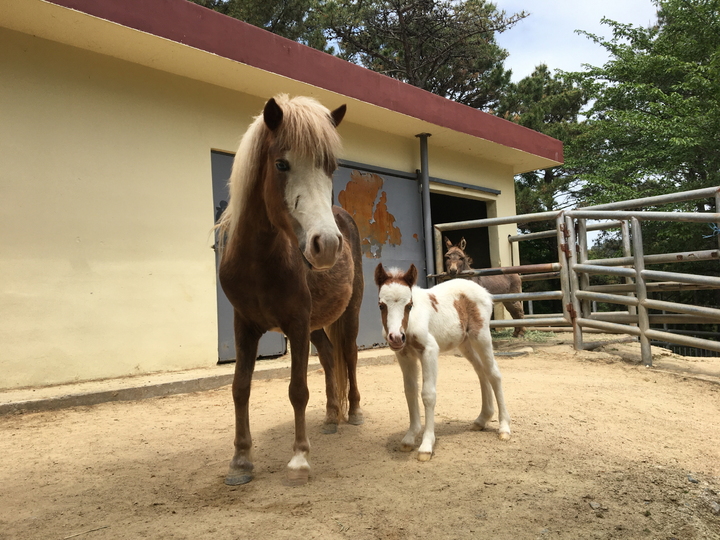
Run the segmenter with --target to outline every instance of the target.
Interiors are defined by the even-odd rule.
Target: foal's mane
[[[278,94],[274,99],[283,112],[282,122],[275,132],[271,132],[264,122],[263,114],[257,115],[243,136],[233,163],[232,172],[228,183],[230,195],[228,205],[215,227],[218,231],[218,242],[221,248],[230,241],[245,207],[254,183],[260,180],[260,175],[271,135],[280,148],[294,151],[304,158],[314,156],[316,166],[332,171],[336,166],[336,157],[341,149],[341,140],[328,109],[314,99],[300,96],[292,98],[285,94]]]

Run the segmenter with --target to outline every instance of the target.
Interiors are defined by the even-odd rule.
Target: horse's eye
[[[276,169],[281,172],[286,172],[290,170],[290,165],[287,161],[282,159],[278,159],[275,163]]]

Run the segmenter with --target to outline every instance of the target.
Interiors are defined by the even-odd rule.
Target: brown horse
[[[522,282],[519,274],[504,274],[489,276],[478,276],[471,278],[485,288],[492,295],[522,293]],[[472,259],[465,252],[466,242],[463,237],[457,245],[453,245],[448,238],[444,237],[447,250],[445,257],[445,270],[451,276],[455,277],[459,273],[471,269]],[[502,303],[514,319],[524,319],[523,303],[519,301],[508,301]],[[514,337],[522,336],[525,332],[524,327],[515,327]]]
[[[341,141],[336,129],[345,114],[345,105],[331,112],[313,99],[280,95],[269,100],[241,140],[229,182],[230,194],[229,204],[217,226],[223,250],[219,272],[220,282],[233,307],[237,360],[232,390],[235,407],[235,450],[225,482],[230,485],[243,484],[253,479],[248,404],[259,339],[267,331],[281,331],[289,338],[291,357],[291,375],[289,394],[295,417],[294,454],[288,465],[288,482],[300,485],[308,480],[310,468],[308,458],[310,447],[306,431],[305,411],[308,402],[307,371],[310,341],[316,346],[325,373],[327,405],[324,432],[334,433],[349,401],[348,422],[357,425],[363,421],[356,375],[359,314],[363,291],[362,262],[358,230],[351,216],[340,208],[332,206],[332,178]]]

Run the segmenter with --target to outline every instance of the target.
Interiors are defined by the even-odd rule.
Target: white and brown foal
[[[417,268],[412,264],[407,272],[393,269],[388,272],[380,263],[375,269],[375,280],[379,290],[379,307],[381,312],[384,335],[390,347],[395,353],[403,373],[405,393],[409,409],[410,427],[400,444],[403,451],[411,451],[421,430],[420,410],[418,400],[418,359],[422,370],[422,398],[425,409],[425,428],[418,452],[418,459],[425,462],[432,457],[435,440],[434,427],[434,415],[439,353],[458,348],[471,363],[479,377],[482,395],[482,409],[473,425],[474,429],[484,429],[494,414],[493,391],[497,401],[499,416],[499,438],[507,441],[510,437],[510,419],[505,404],[501,382],[501,375],[493,353],[489,323],[492,311],[492,298],[486,290],[475,282],[464,280],[450,280],[427,290],[417,287]]]

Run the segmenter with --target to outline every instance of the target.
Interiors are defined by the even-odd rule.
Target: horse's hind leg
[[[235,438],[234,443],[235,451],[225,481],[226,485],[238,485],[250,482],[253,478],[253,466],[251,457],[252,441],[249,424],[249,400],[252,376],[254,369],[258,344],[261,334],[251,328],[246,327],[240,323],[236,313],[234,324],[237,356],[232,391],[235,410]]]
[[[310,340],[317,349],[319,358],[325,374],[326,392],[327,405],[326,406],[326,416],[322,430],[324,434],[331,434],[337,432],[338,421],[340,413],[337,392],[337,387],[334,374],[333,347],[324,330],[320,329],[310,333]]]
[[[473,348],[478,354],[481,364],[482,373],[489,382],[492,387],[497,403],[498,408],[499,430],[499,437],[502,441],[510,439],[510,418],[505,404],[504,395],[502,387],[502,377],[493,353],[492,344],[489,328],[484,328],[484,331],[478,339],[471,342]]]
[[[520,301],[513,302],[507,302],[503,303],[503,304],[510,314],[512,318],[516,320],[520,320],[524,319],[524,314],[523,303]],[[517,326],[514,331],[513,336],[518,337],[524,335],[525,331],[525,328],[521,326]]]
[[[473,348],[467,340],[457,348],[471,363],[478,377],[481,389],[481,395],[482,403],[481,412],[473,424],[474,428],[480,430],[484,430],[487,424],[492,418],[495,412],[492,387],[488,379],[484,373],[481,360],[478,354]]]

